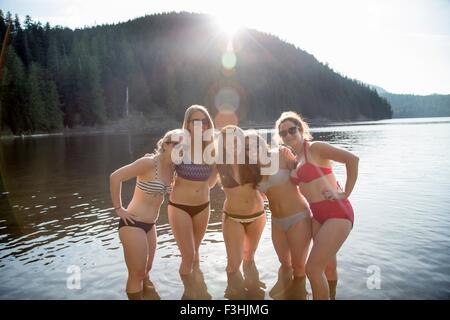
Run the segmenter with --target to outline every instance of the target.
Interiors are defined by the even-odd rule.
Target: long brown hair
[[[258,164],[250,164],[249,158],[247,154],[245,154],[245,164],[239,164],[239,174],[241,179],[241,183],[245,184],[248,183],[252,183],[254,190],[262,178],[260,172],[260,168]],[[233,130],[238,132],[243,135],[244,139],[249,139],[245,135],[244,131],[240,127],[233,125],[227,125],[220,130],[220,132],[223,143],[222,149],[218,152],[220,152],[219,156],[226,156],[226,143],[224,143],[227,130]],[[218,169],[220,174],[228,175],[232,175],[231,164],[217,164]]]

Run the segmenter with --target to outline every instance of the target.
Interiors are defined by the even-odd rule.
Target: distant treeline
[[[380,93],[383,96],[388,100],[392,107],[394,118],[405,118],[428,117],[450,117],[450,95],[438,95],[438,94],[423,96],[402,94]]]
[[[226,36],[219,31],[210,16],[187,13],[172,13],[152,15],[113,25],[105,25],[76,30],[34,22],[28,15],[22,24],[17,16],[0,12],[0,35],[3,40],[9,21],[12,25],[6,64],[2,79],[0,97],[2,131],[9,130],[14,134],[41,131],[53,131],[78,125],[93,126],[123,117],[128,90],[130,111],[149,117],[162,113],[180,120],[186,107],[192,104],[204,104],[215,114],[217,104],[230,104],[236,108],[241,121],[251,123],[274,121],[282,111],[289,109],[296,110],[308,118],[322,118],[334,120],[381,119],[393,116],[389,103],[366,85],[338,74],[306,52],[271,35],[247,29],[242,30],[230,45]],[[223,63],[231,67],[235,61],[235,68],[224,68]]]

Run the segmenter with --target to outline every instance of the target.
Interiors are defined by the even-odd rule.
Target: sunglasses
[[[292,135],[293,135],[297,132],[298,128],[297,126],[293,126],[295,127],[291,127],[286,130],[283,130],[279,131],[279,135],[282,137],[286,137],[288,134],[288,133]]]
[[[171,145],[175,146],[179,144],[179,142],[173,141],[169,141],[165,142],[165,144]]]
[[[199,122],[203,123],[201,124],[205,126],[209,125],[209,123],[208,119],[204,118],[202,119],[192,119],[190,122],[194,125]]]

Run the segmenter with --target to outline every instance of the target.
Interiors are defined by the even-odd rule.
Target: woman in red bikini
[[[359,158],[350,152],[334,147],[324,142],[310,142],[311,138],[308,125],[297,113],[291,111],[283,113],[277,121],[275,128],[283,143],[288,145],[295,151],[298,162],[297,168],[291,172],[291,181],[298,184],[302,193],[309,203],[313,216],[312,226],[313,244],[306,266],[306,272],[311,284],[314,299],[335,299],[337,281],[336,254],[348,236],[353,226],[354,216],[352,207],[348,199],[355,185],[357,179]],[[332,171],[331,161],[335,161],[346,165],[347,177],[344,191],[339,185]]]

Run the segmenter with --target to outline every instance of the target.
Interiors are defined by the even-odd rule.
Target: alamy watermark
[[[70,274],[69,275],[66,280],[66,285],[67,289],[72,290],[80,290],[81,288],[81,268],[76,265],[72,265],[67,268],[66,273]]]
[[[379,266],[375,265],[369,265],[366,271],[370,276],[368,276],[366,283],[368,290],[372,290],[376,289],[377,290],[381,289],[381,270]]]

